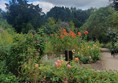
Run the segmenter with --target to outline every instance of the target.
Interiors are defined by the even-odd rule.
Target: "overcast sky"
[[[43,13],[44,11],[45,13],[49,11],[52,7],[57,6],[61,6],[72,7],[76,7],[80,9],[87,9],[93,7],[100,8],[98,7],[103,7],[109,4],[109,0],[27,0],[30,2],[28,3],[33,3],[34,5],[39,4],[39,6],[43,9]],[[0,9],[1,7],[4,11],[5,9],[5,4],[3,4],[7,2],[10,0],[0,0]]]

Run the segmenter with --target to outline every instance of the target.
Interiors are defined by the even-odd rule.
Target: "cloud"
[[[6,7],[5,3],[8,3],[4,0],[0,0],[0,8],[5,11],[6,11],[5,7]]]
[[[73,7],[75,7],[81,9],[87,9],[92,7],[96,7],[97,8],[107,6],[109,4],[109,0],[29,0],[29,3],[33,3],[35,5],[39,4],[39,5],[42,9],[44,13],[45,11],[45,13],[49,11],[52,7],[57,6]],[[3,10],[5,10],[5,4],[3,3],[5,3],[9,0],[5,1],[7,0],[0,0],[0,8]]]
[[[109,0],[40,0],[38,1],[43,1],[51,3],[58,6],[62,6],[71,7],[75,7],[79,8],[86,9],[93,7],[97,7],[96,8],[102,7],[108,5]]]
[[[55,6],[51,3],[42,1],[34,1],[29,3],[33,3],[35,5],[39,4],[39,7],[41,7],[43,12],[45,13],[49,11],[52,7],[53,7]]]

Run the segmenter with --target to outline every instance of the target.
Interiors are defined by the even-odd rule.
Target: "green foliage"
[[[18,34],[13,31],[10,29],[5,29],[7,30],[3,30],[0,34],[0,59],[1,61],[5,61],[5,65],[8,71],[9,71],[15,74],[16,76],[19,72],[20,74],[21,69],[21,65],[27,60],[32,57],[37,56],[38,56],[39,61],[40,60],[43,54],[44,48],[44,41],[43,37],[42,37],[38,34],[33,35],[32,33],[26,34]]]
[[[14,33],[10,34],[11,29],[6,29],[8,30],[2,30],[4,31],[0,32],[0,59],[3,60],[7,58],[5,57],[9,54],[11,46],[13,42],[13,34]]]
[[[32,57],[28,59],[26,59],[28,60],[24,62],[21,67],[22,67],[21,70],[21,76],[19,80],[21,82],[25,82],[23,81],[28,82],[37,83],[38,79],[39,81],[40,76],[39,63],[38,64],[39,58],[37,55],[36,57]]]
[[[45,48],[44,53],[48,55],[50,55],[57,54],[57,55],[61,53],[62,54],[63,54],[65,50],[69,50],[74,51],[76,57],[77,56],[78,56],[82,62],[82,63],[86,63],[95,62],[99,60],[100,58],[100,46],[98,42],[87,42],[86,39],[87,35],[85,35],[80,32],[78,32],[82,34],[81,36],[76,34],[72,31],[71,30],[68,32],[67,33],[66,29],[61,29],[60,32],[59,32],[56,34],[51,34],[50,36],[46,36]]]
[[[41,72],[41,76],[40,81],[45,82],[58,82],[56,83],[60,82],[65,83],[65,82],[72,83],[74,82],[79,83],[116,83],[118,81],[117,76],[118,78],[118,73],[116,72],[100,71],[95,71],[91,69],[81,67],[80,64],[73,61],[71,62],[70,63],[70,67],[71,65],[70,69],[64,61],[63,64],[59,67],[58,68],[52,64],[53,65],[41,65],[39,68]]]
[[[70,31],[72,30],[68,31],[72,33],[70,34],[71,33],[66,33],[69,35],[65,35],[63,34],[63,30],[62,28],[59,32],[58,30],[58,33],[52,34],[49,35],[51,36],[47,36],[45,44],[45,48],[44,52],[47,54],[57,54],[64,53],[65,50],[73,50],[73,49],[77,51],[78,49],[78,42],[79,44],[78,40],[80,39],[79,36],[77,36],[74,32]]]
[[[6,13],[2,13],[4,12],[0,10],[0,32],[4,29],[8,28],[12,28],[7,22],[4,18],[3,15],[4,14]]]
[[[112,10],[111,12],[113,13],[109,16],[108,21],[108,26],[109,26],[111,30],[118,32],[118,26],[117,28],[118,24],[118,19],[117,21],[118,17],[118,11],[116,11]]]
[[[10,53],[8,54],[6,59],[6,63],[8,67],[8,70],[15,74],[19,74],[17,73],[21,71],[20,69],[22,68],[20,66],[30,58],[32,57],[32,58],[36,56],[37,56],[40,61],[40,57],[41,58],[43,51],[43,41],[41,39],[40,34],[38,37],[38,34],[34,35],[31,33],[27,34],[16,34],[14,37],[14,41],[10,49]]]
[[[56,20],[52,18],[49,18],[47,22],[46,21],[45,25],[42,25],[39,30],[42,29],[44,33],[49,34],[53,34],[57,32],[60,27],[58,22],[54,21]]]
[[[118,11],[118,4],[117,0],[113,0],[113,4],[112,2],[114,8],[116,8],[114,9]]]
[[[114,16],[114,12],[115,13],[117,12],[112,9],[113,8],[108,7],[104,7],[106,8],[101,8],[97,10],[94,11],[91,15],[87,21],[81,28],[81,29],[85,29],[89,31],[90,33],[89,34],[89,38],[94,40],[97,39],[101,42],[108,42],[109,40],[107,36],[107,35],[109,28],[111,29],[115,29],[117,32],[118,29],[114,26],[118,26],[114,24],[114,23],[118,22],[114,20],[117,19],[117,15],[115,14]]]
[[[60,7],[56,7],[52,8],[47,14],[48,19],[49,17],[53,17],[56,21],[59,20],[67,22],[73,21],[76,27],[79,27],[83,25],[84,23],[88,18],[93,10],[94,9],[83,10],[74,8]]]
[[[14,77],[16,76],[11,73],[9,73],[9,71],[7,69],[5,60],[1,60],[0,58],[0,83],[18,83],[18,81],[16,77]]]
[[[15,29],[16,31],[20,33],[21,32],[23,31],[24,33],[28,31],[29,30],[34,28],[36,31],[38,27],[40,27],[42,19],[41,20],[41,16],[43,18],[42,14],[43,15],[44,15],[40,7],[38,6],[40,5],[36,5],[30,4],[26,1],[28,0],[12,0],[8,3],[10,4],[6,4],[7,7],[6,7],[8,11],[7,12],[7,17],[6,15],[8,23],[12,25]]]
[[[18,81],[14,75],[10,74],[0,74],[0,82],[3,83],[18,83]]]
[[[88,63],[95,62],[99,60],[100,58],[100,46],[98,42],[94,43],[95,42],[82,42],[79,47],[78,50],[79,48],[78,53],[79,54],[75,55],[79,57],[81,62],[85,64]]]

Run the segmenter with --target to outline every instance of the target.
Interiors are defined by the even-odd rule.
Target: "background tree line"
[[[12,25],[15,29],[18,32],[22,32],[26,33],[29,32],[27,31],[32,29],[36,30],[41,26],[47,22],[50,17],[53,17],[57,23],[58,20],[62,21],[67,22],[73,21],[75,26],[75,27],[79,27],[83,25],[86,20],[90,15],[93,9],[84,10],[73,8],[60,7],[56,7],[56,6],[53,8],[46,14],[43,13],[41,8],[37,5],[29,4],[27,0],[11,0],[7,5],[6,3],[7,8],[6,6],[7,12],[5,12],[5,17],[8,23]]]
[[[0,11],[0,25],[3,27],[7,27],[7,25],[11,27],[12,26],[16,32],[21,33],[21,32],[26,33],[31,30],[36,30],[34,31],[40,30],[44,30],[42,31],[48,34],[51,34],[57,31],[58,31],[59,28],[66,27],[67,29],[71,29],[74,28],[76,32],[76,30],[81,30],[85,29],[89,31],[89,39],[97,39],[104,42],[108,41],[108,39],[107,35],[109,31],[115,31],[117,34],[118,30],[118,12],[114,10],[115,9],[108,6],[108,7],[99,8],[99,9],[92,8],[85,10],[78,9],[74,8],[60,7],[54,6],[46,15],[39,6],[40,5],[37,5],[29,4],[27,0],[11,0],[6,6],[7,11],[5,12],[1,10]]]

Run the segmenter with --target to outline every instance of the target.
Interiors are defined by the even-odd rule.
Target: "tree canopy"
[[[27,0],[12,0],[8,3],[10,4],[6,4],[7,8],[6,6],[7,10],[7,19],[8,23],[9,23],[15,28],[17,32],[22,32],[22,31],[26,32],[30,29],[35,29],[33,28],[38,29],[36,28],[40,27],[41,23],[41,17],[45,14],[41,11],[43,10],[38,6],[40,5],[37,5],[29,4]],[[26,27],[28,26],[29,28]]]
[[[47,14],[47,17],[52,17],[56,20],[60,20],[59,19],[62,21],[68,22],[73,21],[76,27],[79,27],[83,25],[86,20],[87,20],[91,13],[94,9],[90,8],[92,9],[84,10],[74,8],[60,7],[56,7],[56,6],[50,10]]]
[[[109,41],[108,40],[107,34],[109,31],[109,29],[112,30],[118,31],[117,27],[118,21],[115,19],[118,19],[117,16],[118,16],[118,12],[113,9],[114,8],[108,7],[103,7],[105,8],[101,8],[99,9],[94,11],[92,15],[91,13],[91,15],[87,21],[81,28],[81,29],[85,29],[89,31],[90,33],[89,34],[89,38],[94,39],[94,38],[99,40],[103,42]]]

